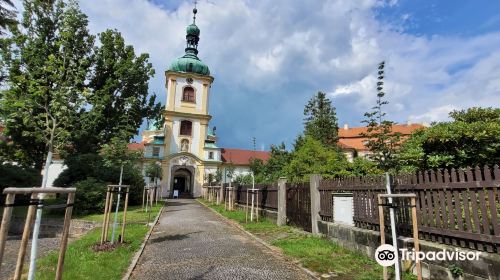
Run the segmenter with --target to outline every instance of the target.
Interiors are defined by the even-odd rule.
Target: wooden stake
[[[125,227],[126,221],[126,217],[128,205],[129,193],[129,188],[126,188],[126,193],[124,205],[123,216],[122,226],[121,233],[121,238],[120,242],[123,243],[124,241]]]
[[[1,225],[0,228],[0,272],[1,270],[1,266],[7,238],[10,225],[11,218],[15,196],[15,194],[7,194],[4,207]]]
[[[109,187],[108,190],[110,193],[110,199],[109,201],[107,214],[105,218],[105,227],[104,240],[106,243],[108,237],[109,225],[110,217],[112,210],[114,196],[113,193],[114,187]]]
[[[109,198],[110,192],[109,193],[109,188],[108,186],[106,193],[106,198],[104,211],[102,228],[101,233],[101,242],[100,240],[101,245],[103,244],[106,238],[105,232],[106,224],[107,211],[108,211]]]
[[[29,206],[22,237],[15,270],[14,279],[17,280],[21,279],[22,271],[24,263],[24,259],[31,231],[32,222],[33,223],[37,206],[35,203]],[[33,193],[31,196],[31,200],[37,199],[37,194]]]
[[[61,244],[57,266],[55,279],[58,280],[62,279],[63,268],[68,239],[70,228],[71,219],[75,193],[69,193],[67,199],[67,206],[65,212],[63,231],[61,239]]]
[[[246,216],[246,222],[248,222],[248,208],[249,200],[248,195],[249,193],[247,188],[246,195],[247,193],[246,198],[246,210],[245,208]]]
[[[385,230],[384,217],[384,213],[382,203],[382,199],[380,195],[378,195],[378,205],[379,219],[380,231],[381,245],[385,244]],[[388,274],[387,267],[383,267],[383,278],[384,280],[388,280]]]
[[[417,198],[413,197],[411,198],[412,218],[413,230],[414,248],[415,250],[414,255],[417,256],[419,251],[419,240],[418,225],[416,209],[416,199]],[[421,262],[417,260],[416,259],[417,278],[418,280],[422,280],[422,273]]]

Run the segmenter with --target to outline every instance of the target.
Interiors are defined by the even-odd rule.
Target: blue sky
[[[201,30],[199,57],[208,64],[215,79],[210,102],[211,126],[217,126],[220,147],[252,148],[252,137],[256,137],[258,149],[268,149],[270,144],[285,141],[289,146],[302,130],[303,107],[309,98],[319,90],[327,92],[337,110],[339,124],[360,125],[364,113],[373,106],[375,99],[376,64],[384,59],[387,63],[386,90],[390,103],[387,109],[389,118],[398,122],[426,122],[446,120],[448,111],[473,106],[500,106],[500,1],[438,0],[342,0],[320,1],[273,0],[263,1],[237,0],[200,0],[197,23]],[[191,21],[192,1],[172,0],[81,0],[81,8],[89,16],[91,32],[97,33],[109,28],[115,28],[122,32],[127,42],[135,46],[137,52],[148,52],[157,74],[150,82],[150,91],[156,93],[163,104],[166,99],[163,73],[174,58],[182,56],[185,43],[185,28]]]

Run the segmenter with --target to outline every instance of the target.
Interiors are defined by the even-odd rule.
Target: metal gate
[[[298,184],[287,184],[286,188],[287,192],[287,203],[286,207],[287,213],[287,224],[302,228],[303,230],[311,232],[311,213],[310,196],[310,192],[309,183],[300,183]]]

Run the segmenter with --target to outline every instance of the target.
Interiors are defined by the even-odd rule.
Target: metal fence
[[[394,193],[415,193],[417,197],[417,209],[420,238],[427,240],[491,252],[500,252],[500,230],[499,221],[500,205],[499,201],[500,175],[500,170],[497,165],[492,168],[469,168],[457,170],[453,169],[432,170],[409,175],[401,175],[394,177],[392,181]],[[321,180],[320,185],[321,210],[320,215],[323,221],[333,221],[333,202],[332,193],[337,192],[348,192],[353,194],[353,219],[356,227],[379,230],[379,221],[377,205],[377,194],[386,192],[384,176],[336,179],[332,180]],[[398,233],[409,236],[411,229],[410,209],[405,201],[396,201],[396,219],[398,226]]]

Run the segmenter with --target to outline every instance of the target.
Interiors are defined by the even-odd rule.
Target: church
[[[214,77],[210,75],[209,67],[198,58],[198,46],[200,35],[200,30],[196,24],[196,16],[197,10],[196,7],[193,11],[193,23],[186,27],[186,44],[185,53],[182,57],[175,59],[165,73],[167,97],[164,114],[164,127],[149,126],[142,134],[142,143],[131,143],[128,148],[143,151],[142,169],[152,162],[161,166],[162,173],[161,184],[161,193],[163,197],[171,197],[175,189],[183,196],[197,197],[201,195],[202,184],[208,183],[208,178],[212,178],[219,168],[222,173],[222,182],[229,182],[225,168],[230,164],[236,168],[233,177],[250,173],[249,165],[252,158],[257,158],[267,162],[269,156],[267,152],[248,150],[218,148],[215,128],[210,128],[209,123],[212,117],[209,113],[209,103],[211,92],[211,86],[214,81]],[[149,178],[144,178],[148,182]]]

